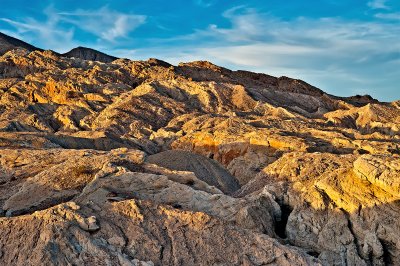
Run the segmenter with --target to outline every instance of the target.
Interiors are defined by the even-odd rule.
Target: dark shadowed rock
[[[62,54],[62,56],[68,57],[72,57],[81,59],[85,60],[98,61],[105,63],[109,63],[119,58],[112,56],[111,56],[93,49],[84,47],[77,47],[66,53]]]
[[[0,32],[0,55],[1,55],[11,50],[18,48],[23,48],[29,51],[39,50],[41,51],[42,49],[36,47],[20,40],[16,38],[9,36]]]

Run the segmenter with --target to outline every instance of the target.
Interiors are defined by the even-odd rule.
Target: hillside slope
[[[376,265],[395,265],[400,259],[400,188],[400,110],[398,102],[382,103],[367,96],[345,98],[330,95],[301,80],[243,71],[232,71],[205,61],[184,63],[174,66],[160,60],[135,61],[123,59],[93,61],[66,57],[54,52],[18,48],[0,55],[0,217],[0,265],[70,264],[79,265]],[[83,59],[98,59],[90,56]]]

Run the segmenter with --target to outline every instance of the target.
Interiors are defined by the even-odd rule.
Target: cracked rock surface
[[[104,57],[104,62],[84,60],[95,56],[92,51],[83,58],[71,58],[49,51],[17,49],[7,49],[0,57],[0,265],[397,265],[400,260],[400,102],[382,103],[367,96],[342,97],[332,96],[300,80],[241,71],[232,71],[204,61],[185,63],[174,66],[160,60],[135,61]]]

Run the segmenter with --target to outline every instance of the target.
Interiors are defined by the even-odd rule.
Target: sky
[[[345,96],[368,94],[382,101],[400,100],[400,0],[321,0],[317,1],[307,0],[183,0],[179,1],[149,0],[87,0],[83,1],[69,0],[0,0],[0,31],[42,48],[64,53],[77,46],[90,47],[115,56],[138,60],[157,58],[174,64],[197,60],[206,60],[233,70],[241,69],[278,76],[286,76],[301,79],[331,94]]]

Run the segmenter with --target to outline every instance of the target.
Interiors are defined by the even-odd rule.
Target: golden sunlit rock
[[[347,97],[332,96],[300,80],[226,69],[203,60],[174,66],[160,60],[135,61],[114,58],[87,48],[81,48],[65,55],[25,47],[5,51],[0,57],[0,216],[0,265],[46,265],[396,265],[400,260],[400,102],[382,103],[367,96]]]

